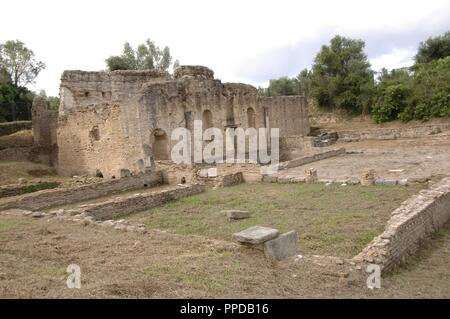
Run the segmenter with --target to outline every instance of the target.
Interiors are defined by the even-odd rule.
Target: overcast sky
[[[384,67],[393,68],[411,65],[413,57],[420,42],[431,36],[439,35],[450,29],[450,0],[366,0],[263,1],[235,0],[220,1],[210,0],[201,1],[143,0],[59,0],[14,0],[2,2],[0,12],[0,42],[12,39],[19,39],[35,52],[37,58],[45,62],[47,67],[38,77],[35,85],[29,87],[34,90],[45,89],[48,95],[58,95],[60,74],[67,69],[100,70],[105,68],[105,58],[112,54],[120,54],[125,40],[135,46],[150,37],[159,46],[169,45],[174,58],[178,58],[181,64],[198,64],[207,66],[215,71],[215,77],[225,82],[244,82],[256,85],[266,85],[269,79],[286,75],[294,77],[302,68],[310,67],[315,55],[322,44],[326,44],[336,34],[363,39],[366,43],[366,50],[375,71]]]

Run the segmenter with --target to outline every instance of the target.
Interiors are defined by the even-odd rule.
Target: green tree
[[[410,102],[411,89],[412,85],[412,79],[409,71],[406,67],[402,69],[395,69],[390,72],[383,68],[378,78],[378,82],[376,92],[376,101],[372,108],[372,115],[375,122],[380,123],[398,119],[408,106]]]
[[[432,61],[450,56],[450,30],[444,34],[440,36],[432,37],[421,43],[419,47],[418,52],[415,58],[416,63],[428,63]]]
[[[148,39],[145,43],[138,45],[136,51],[127,41],[125,44],[121,55],[117,56],[111,56],[105,60],[109,71],[120,70],[135,70],[156,69],[162,71],[168,71],[169,68],[172,62],[172,57],[170,53],[170,50],[167,46],[161,49]]]
[[[295,79],[296,81],[297,86],[297,90],[296,90],[298,95],[302,95],[306,97],[308,99],[310,98],[311,88],[311,82],[312,72],[305,68],[299,73]]]
[[[268,95],[271,96],[278,96],[295,95],[297,90],[297,88],[296,81],[287,77],[280,77],[282,78],[275,79],[271,79],[269,83],[268,91]]]
[[[0,69],[4,69],[10,75],[12,82],[15,86],[25,86],[34,82],[35,79],[42,70],[45,69],[45,63],[36,60],[35,57],[34,52],[26,47],[24,43],[18,40],[13,41],[11,40],[0,45]]]
[[[413,76],[411,102],[409,108],[402,113],[399,117],[403,120],[418,119],[423,120],[427,120],[433,117],[446,117],[450,116],[450,56],[427,63],[420,63],[413,66],[414,75]]]
[[[47,96],[45,90],[40,90],[39,95],[44,98],[45,98],[46,101],[50,110],[57,110],[59,109],[60,101],[59,97],[51,96]]]
[[[31,107],[34,93],[29,90],[25,87],[18,87],[11,83],[7,84],[0,84],[0,121],[5,121],[28,120],[31,118]]]
[[[367,57],[363,50],[365,45],[364,41],[347,38],[337,35],[330,42],[330,46],[324,45],[320,50],[315,59],[312,70],[311,83],[311,94],[317,101],[320,107],[341,108],[353,112],[367,112],[369,108],[374,88],[374,74],[370,67]]]
[[[24,86],[33,83],[38,74],[46,67],[44,63],[36,60],[33,51],[27,48],[23,42],[16,40],[14,41],[7,41],[0,45],[0,121],[5,121],[28,120],[31,116],[31,105],[34,94]]]

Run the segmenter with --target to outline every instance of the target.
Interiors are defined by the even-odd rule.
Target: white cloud
[[[435,21],[429,17],[439,13],[443,15],[450,11],[449,0],[409,1],[380,0],[376,1],[342,0],[291,1],[285,0],[262,1],[236,0],[223,1],[203,0],[199,1],[169,0],[164,1],[122,0],[77,0],[51,1],[15,0],[2,2],[0,43],[10,39],[19,39],[35,51],[36,55],[47,64],[47,69],[38,77],[35,89],[43,88],[50,94],[57,94],[61,72],[66,69],[100,70],[105,67],[104,59],[110,55],[120,53],[124,42],[128,41],[135,45],[150,37],[160,46],[169,45],[175,58],[179,58],[182,64],[203,64],[213,69],[217,77],[225,81],[241,81],[249,78],[254,84],[268,79],[254,79],[242,66],[243,61],[252,61],[263,53],[277,48],[290,47],[304,41],[315,43],[323,38],[323,29],[333,33],[360,34],[399,30],[414,25],[426,18],[431,26]],[[266,65],[263,61],[254,68],[278,68],[269,61]],[[299,72],[295,69],[303,64],[300,60],[288,71],[292,73]]]
[[[414,57],[416,53],[415,51],[406,49],[394,49],[390,52],[382,55],[376,58],[370,59],[370,62],[373,70],[380,71],[382,68],[391,69],[411,66],[414,62]]]

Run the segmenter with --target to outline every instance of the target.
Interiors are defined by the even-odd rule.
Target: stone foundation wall
[[[145,186],[150,187],[165,183],[162,171],[160,171],[150,173],[110,180],[103,182],[86,185],[69,189],[58,189],[44,190],[24,195],[0,199],[0,211],[15,208],[31,210],[40,210],[55,206],[64,205],[87,200],[96,198],[113,193],[127,190],[143,188]]]
[[[354,257],[354,260],[360,262],[374,263],[380,265],[383,272],[388,271],[405,261],[408,256],[416,251],[422,240],[426,239],[434,232],[440,229],[450,218],[450,178],[446,178],[402,203],[402,205],[393,212],[384,232],[373,240],[361,253]]]
[[[302,157],[291,160],[290,161],[282,162],[278,165],[279,170],[283,170],[286,169],[300,166],[313,162],[336,156],[343,155],[347,152],[346,151],[345,148],[337,148],[339,149],[335,149],[319,153],[312,155]]]
[[[142,193],[124,198],[118,199],[112,199],[104,202],[91,205],[75,210],[78,213],[84,213],[87,215],[92,217],[97,220],[105,220],[112,219],[159,206],[179,198],[190,196],[204,192],[207,188],[202,185],[191,185],[193,186],[184,187],[160,192],[150,193]]]
[[[29,159],[29,155],[32,148],[33,147],[16,147],[12,148],[0,149],[0,160],[9,161],[26,161]]]
[[[349,142],[363,140],[368,140],[372,139],[377,140],[390,140],[400,138],[415,138],[424,137],[440,133],[446,131],[450,131],[450,124],[434,124],[436,125],[417,126],[413,127],[391,128],[387,128],[371,129],[363,131],[338,131],[339,139],[345,142]]]

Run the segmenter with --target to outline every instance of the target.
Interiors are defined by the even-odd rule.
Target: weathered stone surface
[[[278,176],[274,175],[263,175],[262,178],[263,182],[276,183],[278,180]]]
[[[216,177],[218,176],[217,169],[216,167],[212,167],[214,168],[209,168],[207,171],[207,176],[211,178],[212,177]]]
[[[315,154],[297,158],[285,162],[279,163],[278,168],[280,170],[301,166],[310,163],[328,158],[337,156],[344,155],[346,152],[345,148],[337,148],[339,149],[335,149]]]
[[[56,188],[25,194],[11,198],[0,198],[0,210],[4,210],[12,208],[18,208],[34,210],[42,210],[54,206],[63,205],[104,196],[114,192],[141,188],[145,185],[149,187],[164,184],[162,171],[155,171],[147,174],[140,174],[127,178],[119,179],[115,179],[79,186],[75,186],[68,188]]]
[[[313,168],[312,168],[305,170],[305,182],[309,184],[317,183],[318,181],[318,177],[317,170]]]
[[[37,218],[41,218],[45,216],[45,213],[41,212],[35,212],[31,214],[32,217]]]
[[[129,177],[131,176],[131,174],[130,170],[126,169],[120,169],[119,174],[120,174],[120,178]]]
[[[366,186],[370,186],[375,184],[375,170],[371,169],[364,173],[361,178],[361,185]]]
[[[235,172],[237,173],[228,174],[223,176],[222,180],[221,185],[225,187],[232,186],[234,186],[245,182],[244,177],[242,172]]]
[[[222,213],[225,213],[230,220],[234,220],[245,219],[250,217],[250,215],[248,211],[240,210],[223,210]]]
[[[207,178],[208,176],[208,169],[202,169],[198,171],[198,176],[202,178]]]
[[[375,185],[376,185],[393,186],[397,184],[397,180],[381,179],[376,179],[375,181]]]
[[[61,77],[60,95],[61,101],[55,134],[57,143],[58,173],[64,175],[94,175],[98,170],[104,178],[119,177],[120,169],[129,169],[133,175],[144,172],[149,167],[154,168],[158,161],[170,160],[170,152],[176,142],[170,139],[173,131],[181,126],[187,128],[193,133],[194,121],[200,119],[205,121],[203,129],[215,127],[222,129],[226,127],[258,128],[269,127],[280,128],[280,138],[296,135],[305,135],[309,134],[308,108],[306,100],[303,96],[282,96],[260,97],[254,86],[238,83],[223,83],[214,77],[213,71],[203,66],[180,66],[175,70],[172,78],[168,73],[155,70],[124,70],[108,72],[65,71]]]
[[[233,234],[233,239],[241,243],[255,244],[254,245],[263,243],[276,237],[279,233],[279,231],[275,229],[261,226],[254,226],[240,232]]]
[[[297,255],[298,245],[298,235],[296,231],[290,231],[264,243],[264,253],[267,258],[275,260],[282,260],[289,257]]]

